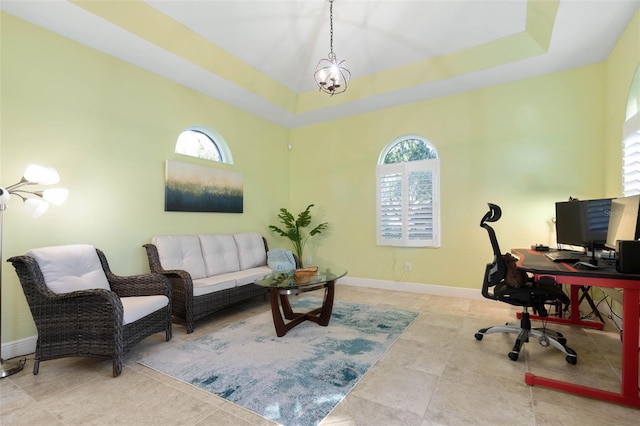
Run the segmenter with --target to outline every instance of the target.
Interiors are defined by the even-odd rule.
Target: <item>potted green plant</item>
[[[272,225],[268,226],[272,231],[280,235],[289,239],[292,243],[297,257],[301,267],[303,262],[303,250],[309,238],[322,232],[328,226],[327,221],[316,226],[307,233],[302,230],[311,224],[311,219],[310,209],[315,204],[310,204],[306,209],[298,214],[297,219],[285,208],[281,208],[278,216],[285,229]]]

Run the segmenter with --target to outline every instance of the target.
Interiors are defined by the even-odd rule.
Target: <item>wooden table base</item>
[[[282,338],[290,329],[307,320],[314,322],[322,326],[328,326],[332,311],[335,289],[335,280],[326,282],[321,288],[325,288],[325,292],[322,306],[305,313],[301,313],[293,312],[288,297],[289,293],[281,288],[269,288],[271,308],[272,312],[273,320],[277,336]],[[290,321],[285,324],[285,319]]]

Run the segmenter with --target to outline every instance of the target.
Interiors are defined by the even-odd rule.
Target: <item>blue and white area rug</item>
[[[364,375],[383,355],[419,314],[409,311],[335,301],[330,324],[326,328],[307,321],[294,328],[281,338],[276,336],[270,312],[263,313],[192,341],[141,359],[141,364],[220,396],[275,422],[289,426],[298,425],[302,426],[317,425],[339,403]],[[294,311],[308,311],[318,306],[319,299],[309,298],[292,298]]]

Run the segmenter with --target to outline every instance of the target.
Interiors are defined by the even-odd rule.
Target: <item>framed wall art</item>
[[[165,190],[165,211],[200,212],[210,212],[243,213],[243,175],[239,173],[169,160],[166,161]]]

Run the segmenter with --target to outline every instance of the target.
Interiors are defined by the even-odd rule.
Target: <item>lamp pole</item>
[[[54,188],[41,191],[26,190],[23,186],[36,184],[41,185],[49,185],[58,183],[60,179],[58,172],[54,169],[35,165],[29,165],[20,181],[4,188],[0,186],[0,316],[1,316],[2,302],[1,292],[2,288],[2,243],[3,213],[12,193],[23,201],[25,208],[31,217],[35,218],[43,214],[47,209],[50,203],[58,205],[62,204],[65,200],[68,194],[68,190],[61,188]],[[1,355],[1,317],[0,318],[0,358],[1,364],[0,379],[9,376],[22,370],[26,361],[26,358],[16,361],[5,361]]]
[[[17,361],[6,361],[1,355],[1,340],[0,342],[0,359],[1,363],[0,378],[4,378],[22,370],[26,360],[24,359]],[[2,265],[3,261],[2,254],[2,243],[3,215],[6,205],[0,202],[0,312],[1,314],[2,292]],[[1,326],[2,320],[0,315],[0,337],[1,335]],[[0,191],[4,191],[1,187]]]

